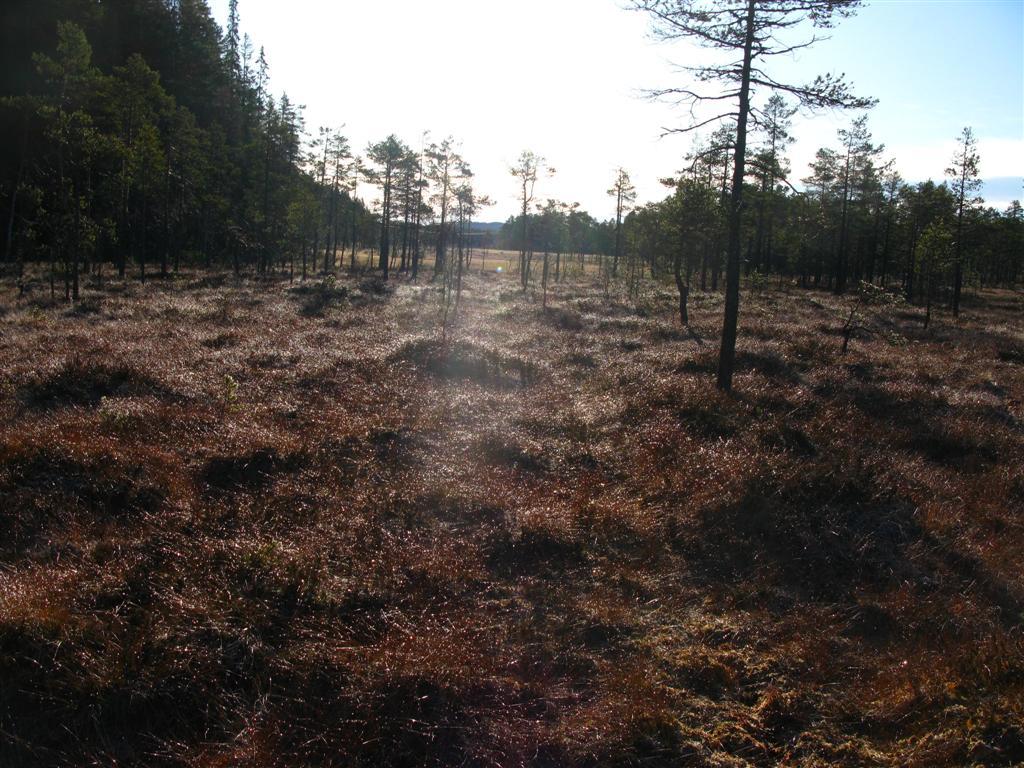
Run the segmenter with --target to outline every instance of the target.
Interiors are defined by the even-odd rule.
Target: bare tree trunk
[[[412,279],[417,280],[421,255],[421,223],[420,202],[418,197],[417,203],[417,207],[415,219],[415,228],[412,255]]]
[[[674,277],[679,295],[679,312],[681,324],[685,327],[689,325],[688,310],[689,281],[683,278],[681,271],[682,253],[678,252],[675,257],[673,266]]]
[[[926,312],[923,327],[927,329],[930,323],[934,291],[934,272],[933,268],[930,268],[927,282],[928,286],[927,291]]]
[[[954,259],[954,283],[951,307],[954,317],[959,317],[959,313],[963,278],[962,269],[962,246],[965,194],[963,190],[966,182],[966,164],[965,162],[961,185],[961,191],[958,206],[956,233],[956,247]]]
[[[305,282],[307,275],[307,244],[305,236],[302,242],[302,265],[301,280]]]
[[[464,262],[465,240],[465,226],[464,222],[460,228],[460,234],[458,252],[458,261],[456,283],[456,294],[455,309],[457,313],[458,311],[461,299],[462,279]]]
[[[76,204],[74,235],[73,239],[74,247],[71,255],[73,260],[72,275],[72,293],[71,298],[73,302],[79,301],[79,272],[80,224],[80,212]]]
[[[161,250],[161,277],[166,278],[168,273],[169,249],[169,239],[170,195],[170,188],[171,166],[170,159],[168,156],[168,163],[165,175],[165,181],[163,199],[163,226]]]
[[[353,199],[352,206],[353,204],[352,223],[351,243],[350,262],[352,271],[356,270],[355,269],[356,245],[357,230],[356,227],[355,202]]]
[[[837,256],[834,293],[841,294],[845,292],[846,280],[846,257],[847,241],[850,171],[851,154],[852,150],[848,148],[846,163],[844,173],[844,182]]]
[[[26,137],[23,141],[22,147],[22,151],[19,161],[18,169],[12,191],[5,236],[5,261],[12,261],[14,223],[16,218],[16,213],[17,201],[23,175],[25,162],[25,158],[27,151],[27,119],[26,122]]]
[[[523,292],[527,289],[529,277],[529,266],[527,261],[528,243],[528,202],[524,193],[524,199],[522,211],[521,243],[520,254],[520,279]]]
[[[724,320],[718,370],[717,387],[724,391],[731,391],[735,359],[735,347],[738,323],[741,237],[742,187],[745,171],[746,133],[749,110],[749,99],[751,59],[755,28],[755,0],[748,0],[743,63],[739,96],[735,154],[729,216],[729,231]]]
[[[403,237],[401,250],[400,271],[404,273],[408,268],[408,255],[409,241],[410,219],[408,207],[406,210],[403,226]]]
[[[323,269],[324,273],[329,272],[334,263],[336,247],[336,242],[332,241],[332,237],[336,232],[335,222],[337,211],[337,182],[335,178],[334,186],[331,191],[331,205],[329,210],[329,214],[327,228],[325,235],[326,240],[323,263]]]
[[[547,291],[549,271],[549,254],[546,247],[545,248],[543,259],[542,278],[542,307],[546,309],[547,303]]]

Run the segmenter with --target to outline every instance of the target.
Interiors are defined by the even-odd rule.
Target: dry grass
[[[1024,323],[1020,293],[983,293],[957,325],[943,317],[926,333],[915,310],[893,312],[840,357],[840,308],[824,293],[765,290],[744,305],[735,397],[712,388],[721,297],[695,295],[690,332],[675,327],[673,292],[649,284],[635,304],[586,281],[555,286],[548,311],[515,290],[515,277],[474,274],[466,280],[463,309],[448,342],[439,341],[439,297],[431,285],[354,279],[294,286],[208,276],[98,290],[76,311],[0,287],[0,766],[135,765],[861,766],[1014,765],[1024,761],[1024,545]]]

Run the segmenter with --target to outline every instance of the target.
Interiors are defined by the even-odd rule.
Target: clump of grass
[[[881,586],[924,578],[924,574],[914,569],[909,556],[913,547],[923,542],[923,532],[913,515],[913,507],[902,500],[880,497],[869,476],[853,468],[835,464],[804,477],[797,476],[785,484],[755,485],[737,502],[704,512],[699,530],[689,544],[713,573],[722,573],[741,580],[766,579],[811,597],[836,598],[866,584]]]
[[[256,491],[266,488],[278,473],[297,470],[302,464],[301,455],[282,455],[274,448],[262,448],[243,455],[215,456],[206,461],[200,476],[201,481],[212,490],[223,492]]]
[[[53,525],[78,520],[85,523],[96,522],[102,525],[112,520],[131,520],[157,511],[163,506],[168,493],[158,480],[142,475],[139,464],[105,454],[71,457],[57,449],[38,446],[0,447],[0,492],[5,500],[0,515],[9,536],[7,544],[23,545],[44,534]]]
[[[563,330],[577,332],[583,330],[586,326],[584,319],[580,313],[569,309],[551,306],[542,309],[542,315],[545,320],[558,328]]]
[[[100,314],[103,308],[103,299],[99,296],[87,296],[74,304],[70,311],[76,315],[87,316],[92,316]]]
[[[164,399],[175,399],[177,394],[148,374],[129,364],[95,360],[74,355],[52,373],[38,377],[21,389],[22,401],[30,408],[46,410],[68,406],[97,407],[104,398],[153,395]]]
[[[444,341],[427,338],[422,338],[407,342],[395,353],[394,359],[413,363],[426,372],[448,379],[464,379],[499,387],[514,387],[531,385],[540,373],[537,365],[519,356],[511,355],[467,341]]]
[[[348,286],[338,285],[333,275],[329,275],[317,284],[310,284],[294,288],[290,291],[301,298],[299,314],[303,317],[310,318],[324,317],[330,310],[342,304],[349,294]]]
[[[485,461],[522,471],[535,473],[548,471],[549,467],[541,451],[534,447],[528,447],[510,441],[498,434],[491,433],[486,435],[480,440],[478,449],[481,456]]]
[[[359,285],[359,291],[365,295],[380,296],[386,296],[393,290],[387,281],[383,279],[380,275],[369,275],[360,280]]]
[[[568,569],[581,566],[585,560],[584,544],[568,529],[541,516],[530,516],[516,528],[501,528],[494,532],[487,544],[487,564],[499,574],[511,574],[523,568],[533,572],[558,573]]]
[[[997,350],[997,356],[999,360],[1010,363],[1020,365],[1024,365],[1024,348],[1014,347],[1008,347]]]
[[[239,334],[230,330],[229,332],[221,332],[203,339],[201,342],[202,346],[209,349],[218,350],[235,346],[239,344],[240,338]]]

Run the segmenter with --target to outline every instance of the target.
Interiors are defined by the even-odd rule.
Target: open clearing
[[[546,310],[509,275],[468,275],[459,320],[442,343],[437,288],[361,277],[293,285],[208,276],[90,290],[76,309],[42,300],[42,284],[22,299],[9,280],[0,291],[0,765],[561,765],[856,766],[1016,765],[1024,761],[1024,550],[1024,295],[991,291],[971,298],[958,325],[942,315],[924,332],[918,310],[894,309],[839,355],[842,302],[823,292],[767,289],[745,293],[734,397],[713,388],[722,299],[711,293],[692,297],[692,333],[677,326],[675,293],[649,283],[634,302],[587,281],[556,285]]]

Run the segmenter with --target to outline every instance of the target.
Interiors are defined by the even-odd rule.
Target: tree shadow
[[[979,557],[963,552],[956,542],[921,526],[912,504],[897,497],[882,497],[874,491],[869,475],[836,467],[815,467],[797,486],[785,487],[754,481],[738,501],[704,511],[691,531],[678,535],[675,544],[689,559],[693,573],[709,584],[751,584],[778,589],[801,600],[860,605],[865,596],[908,585],[923,595],[937,590],[958,594],[970,591],[998,610],[1002,622],[1009,627],[1021,627],[1024,605],[1021,596],[996,576]]]

